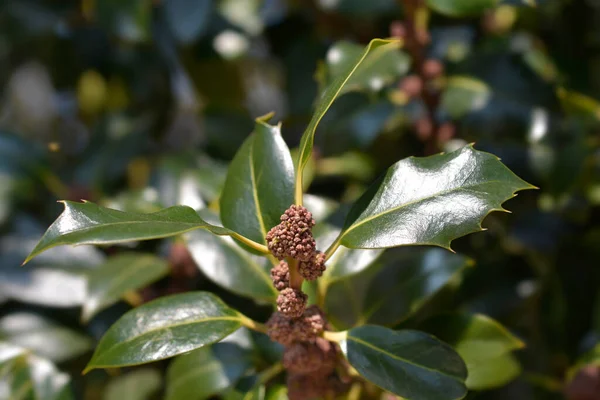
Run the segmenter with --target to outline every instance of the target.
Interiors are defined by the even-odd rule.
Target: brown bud
[[[287,288],[281,291],[277,299],[277,305],[278,311],[289,318],[297,318],[303,315],[306,306],[307,298],[308,296],[302,292],[302,291],[290,288]]]
[[[438,141],[441,143],[445,143],[452,139],[454,137],[456,129],[455,128],[454,124],[450,122],[448,122],[443,124],[438,128],[437,137]]]
[[[316,252],[311,260],[307,262],[300,262],[298,265],[298,271],[301,276],[308,281],[312,281],[316,279],[322,275],[326,268],[325,263],[325,254],[321,252]]]
[[[272,268],[270,274],[274,285],[276,289],[280,291],[289,287],[289,278],[290,280],[289,272],[289,268],[287,262],[281,260],[278,265]]]
[[[418,138],[422,141],[427,141],[431,136],[433,132],[433,124],[430,118],[424,117],[416,121],[415,126],[415,130]]]
[[[324,339],[319,337],[312,342],[297,342],[286,348],[284,352],[282,362],[285,368],[292,373],[307,374],[317,371],[321,374],[329,374],[334,370],[337,363],[337,349],[333,344]]]
[[[390,36],[395,38],[404,39],[406,38],[407,32],[406,27],[404,23],[400,21],[393,21],[390,25]]]
[[[267,245],[272,254],[280,260],[289,257],[302,261],[307,261],[311,259],[316,249],[316,243],[312,234],[312,228],[315,224],[312,214],[304,207],[296,205],[291,205],[280,218],[281,223],[272,228],[266,235]]]
[[[444,66],[439,60],[433,59],[429,59],[424,62],[422,69],[422,73],[425,78],[429,79],[433,79],[438,77],[443,74],[444,70]]]
[[[281,313],[275,312],[267,322],[267,334],[272,340],[280,343],[285,346],[289,346],[296,342],[303,342],[314,341],[324,330],[327,323],[323,314],[317,307],[313,305],[307,308],[304,313],[300,318],[294,319],[289,318]]]
[[[423,84],[422,80],[419,76],[415,75],[410,75],[405,77],[402,81],[400,85],[400,89],[406,93],[409,97],[419,97],[423,89]]]

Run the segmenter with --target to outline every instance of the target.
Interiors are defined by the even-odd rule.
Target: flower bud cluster
[[[311,213],[302,206],[292,205],[280,218],[280,223],[268,232],[266,239],[269,251],[281,262],[270,270],[274,287],[280,292],[277,301],[277,310],[266,323],[268,336],[285,347],[282,362],[288,373],[288,397],[292,400],[305,400],[326,397],[333,397],[343,389],[343,384],[336,371],[339,360],[339,351],[336,345],[321,337],[327,326],[325,316],[317,306],[306,307],[308,296],[299,289],[298,284],[291,281],[292,272],[297,277],[312,281],[321,276],[325,270],[326,254],[316,250],[316,243],[312,233],[315,222]]]

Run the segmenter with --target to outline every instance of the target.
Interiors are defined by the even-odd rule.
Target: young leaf
[[[42,252],[53,247],[62,245],[101,244],[112,244],[122,242],[162,238],[176,235],[196,229],[206,229],[218,235],[233,235],[231,231],[222,227],[213,226],[202,220],[192,208],[185,206],[175,206],[151,214],[127,213],[102,207],[90,202],[81,203],[68,201],[63,201],[65,208],[63,212],[49,228],[24,262],[27,262]]]
[[[293,164],[289,150],[281,136],[280,126],[272,126],[257,118],[254,132],[244,143],[235,156],[230,165],[224,187],[220,199],[220,216],[224,226],[258,243],[265,244],[265,236],[269,230],[280,222],[279,218],[294,201],[293,195],[294,173]]]
[[[497,5],[499,1],[497,0],[427,0],[426,2],[427,6],[440,13],[453,17],[457,17],[476,16],[482,14],[484,11]]]
[[[488,390],[502,387],[518,377],[522,371],[521,365],[515,356],[511,353],[506,353],[495,358],[468,365],[468,377],[466,383],[467,387],[471,390]]]
[[[103,396],[104,400],[126,399],[131,400],[146,400],[161,387],[161,374],[157,370],[151,369],[140,369],[118,377],[114,378],[108,383]]]
[[[149,254],[135,253],[123,253],[110,258],[107,262],[88,274],[88,286],[86,299],[83,306],[82,319],[86,322],[95,314],[118,301],[126,292],[142,288],[160,279],[168,274],[168,265],[167,261]]]
[[[519,370],[517,361],[511,358],[502,358],[514,350],[524,347],[524,343],[514,336],[501,325],[487,316],[476,314],[444,314],[430,319],[421,327],[452,346],[465,361],[469,374],[467,385],[470,389],[479,390],[502,386],[506,381],[507,377],[512,376]],[[498,365],[504,365],[508,370],[504,371]],[[489,374],[483,373],[488,370]]]
[[[379,326],[367,325],[349,330],[345,339],[340,342],[341,348],[351,365],[365,378],[380,387],[397,395],[413,400],[449,400],[462,398],[468,393],[464,382],[467,377],[467,370],[460,356],[448,345],[425,333],[409,330],[395,331]]]
[[[217,394],[224,390],[233,386],[238,380],[252,365],[251,352],[231,343],[218,343],[212,346],[201,348],[190,353],[178,357],[170,364],[167,374],[167,381],[166,400],[205,399]]]
[[[4,316],[0,321],[0,339],[5,340],[28,349],[32,351],[36,354],[55,362],[62,362],[81,355],[92,349],[92,340],[88,337],[78,332],[35,314],[23,312],[17,312]]]
[[[120,318],[103,336],[92,358],[84,372],[97,368],[108,368],[143,364],[167,358],[199,348],[218,341],[242,326],[243,317],[212,294],[205,292],[192,292],[164,297],[148,303],[130,311]]]
[[[259,257],[253,257],[236,244],[232,239],[213,235],[207,231],[197,230],[185,234],[187,246],[194,260],[202,272],[210,279],[224,288],[241,295],[264,301],[274,301],[278,293],[274,287],[269,274],[271,265],[260,264]]]
[[[387,49],[397,51],[399,42],[392,40],[373,39],[361,53],[348,58],[345,63],[339,63],[337,76],[328,86],[321,95],[316,106],[316,109],[301,139],[298,156],[296,162],[295,200],[297,204],[302,204],[302,196],[303,190],[302,181],[304,168],[307,164],[311,157],[316,129],[319,123],[329,108],[338,96],[342,94],[345,86],[357,71],[361,65],[373,51],[383,46],[388,45]]]
[[[347,218],[338,243],[350,248],[383,248],[404,245],[434,245],[449,249],[451,240],[481,230],[481,220],[492,211],[504,211],[501,205],[518,191],[535,188],[519,178],[491,154],[475,150],[471,145],[454,152],[422,158],[410,157],[395,164],[354,204]]]
[[[372,49],[371,53],[363,61],[341,89],[341,94],[357,90],[367,90],[378,91],[385,85],[390,83],[408,71],[410,64],[409,56],[400,50],[398,42],[393,42]],[[322,83],[328,85],[347,74],[348,65],[354,65],[361,56],[364,50],[363,46],[347,41],[340,41],[332,46],[328,51],[326,56],[327,74],[327,81]]]

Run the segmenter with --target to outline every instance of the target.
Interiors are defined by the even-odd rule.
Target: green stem
[[[324,331],[322,335],[326,340],[333,342],[339,342],[346,339],[347,335],[347,331],[336,332],[328,331]]]
[[[283,364],[279,362],[263,371],[259,374],[258,381],[259,384],[263,384],[267,382],[280,373],[284,370]]]
[[[253,241],[237,233],[233,232],[231,235],[232,238],[236,239],[246,245],[264,254],[270,254],[270,253],[269,249],[265,246],[256,242]]]
[[[245,316],[241,315],[240,316],[242,324],[243,325],[248,328],[259,332],[266,333],[267,331],[267,327],[266,325],[253,320]]]
[[[330,258],[335,252],[341,244],[342,234],[341,232],[340,234],[336,239],[329,247],[325,252],[326,261],[330,259]]]
[[[290,288],[297,290],[301,290],[302,286],[303,280],[302,276],[298,273],[298,261],[294,259],[289,258],[287,259],[290,277]]]
[[[303,205],[303,171],[297,171],[297,176],[295,188],[295,204],[301,206]]]

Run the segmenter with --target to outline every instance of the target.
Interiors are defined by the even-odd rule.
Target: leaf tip
[[[267,123],[274,117],[275,113],[276,112],[272,111],[264,115],[258,117],[254,120],[258,123]]]
[[[94,366],[89,365],[87,366],[86,366],[84,370],[83,370],[81,374],[82,376],[85,375],[95,368]]]

